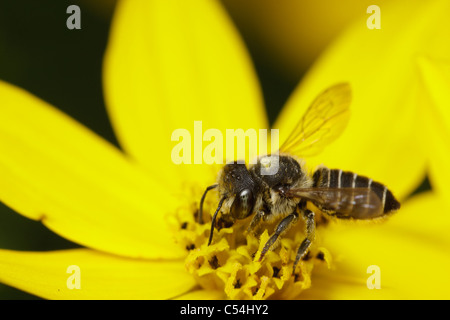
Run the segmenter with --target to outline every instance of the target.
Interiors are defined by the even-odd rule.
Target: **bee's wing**
[[[341,218],[370,219],[378,217],[383,215],[383,206],[382,202],[375,192],[369,188],[299,188],[297,189],[292,189],[286,192],[287,196],[307,199],[318,205],[322,208],[336,212],[336,215]]]
[[[349,109],[351,98],[351,91],[349,83],[341,83],[331,87],[323,92],[315,99],[281,147],[279,151],[282,153],[287,153],[304,157],[314,155],[318,153],[328,144],[337,138],[342,132],[347,124],[349,117]]]

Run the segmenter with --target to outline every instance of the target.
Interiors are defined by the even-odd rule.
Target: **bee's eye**
[[[237,194],[231,208],[231,215],[236,219],[243,219],[249,216],[252,212],[254,204],[254,199],[252,191],[249,189],[244,189]]]

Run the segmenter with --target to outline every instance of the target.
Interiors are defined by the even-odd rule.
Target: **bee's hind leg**
[[[309,248],[315,237],[315,231],[316,227],[315,222],[315,214],[311,210],[305,209],[301,209],[303,218],[304,218],[306,225],[306,237],[301,244],[297,252],[293,267],[293,275],[295,272],[295,270],[298,263],[305,255],[308,251]]]
[[[292,225],[296,223],[298,216],[297,212],[295,210],[294,212],[285,217],[278,225],[276,228],[274,233],[269,239],[266,243],[261,252],[261,253],[259,260],[261,262],[265,255],[268,251],[276,242],[280,235],[288,230]]]

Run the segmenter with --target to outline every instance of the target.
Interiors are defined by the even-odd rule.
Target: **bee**
[[[199,215],[199,223],[202,223],[203,205],[207,192],[217,188],[220,199],[212,219],[208,246],[211,243],[218,213],[222,211],[222,216],[232,224],[237,220],[253,216],[247,231],[252,231],[262,222],[279,221],[272,234],[263,247],[259,260],[261,261],[267,252],[274,247],[278,239],[302,217],[305,222],[305,238],[298,248],[293,268],[293,274],[297,264],[307,253],[315,238],[316,220],[316,213],[309,209],[307,205],[309,201],[326,217],[345,219],[370,220],[384,217],[400,209],[400,204],[386,186],[367,177],[351,172],[319,166],[311,175],[305,167],[301,157],[316,154],[341,134],[348,122],[351,97],[351,90],[348,83],[341,83],[331,87],[323,92],[315,99],[276,154],[260,156],[255,164],[248,167],[242,163],[235,162],[226,164],[220,172],[217,183],[206,188],[200,202]],[[275,174],[264,174],[262,170],[276,165]]]

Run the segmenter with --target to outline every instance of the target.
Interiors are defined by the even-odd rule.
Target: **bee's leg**
[[[266,213],[262,210],[259,210],[255,215],[252,220],[248,228],[247,227],[247,232],[254,232],[255,228],[259,225],[262,219],[265,214]]]
[[[266,243],[262,251],[259,260],[261,262],[267,252],[276,242],[279,236],[286,231],[294,224],[296,223],[298,216],[297,212],[295,210],[294,212],[285,217],[278,225],[274,233],[269,239]]]
[[[255,234],[257,231],[256,229],[261,222],[266,220],[270,214],[270,213],[269,209],[265,206],[263,206],[259,209],[258,209],[251,222],[250,223],[248,229],[247,227],[247,232],[251,232]]]
[[[293,273],[295,273],[295,270],[298,263],[305,255],[308,251],[309,248],[315,237],[315,228],[316,230],[315,221],[315,215],[312,211],[307,209],[303,209],[302,211],[302,215],[305,220],[306,226],[306,237],[301,244],[297,252],[296,258],[294,262],[293,269]]]

